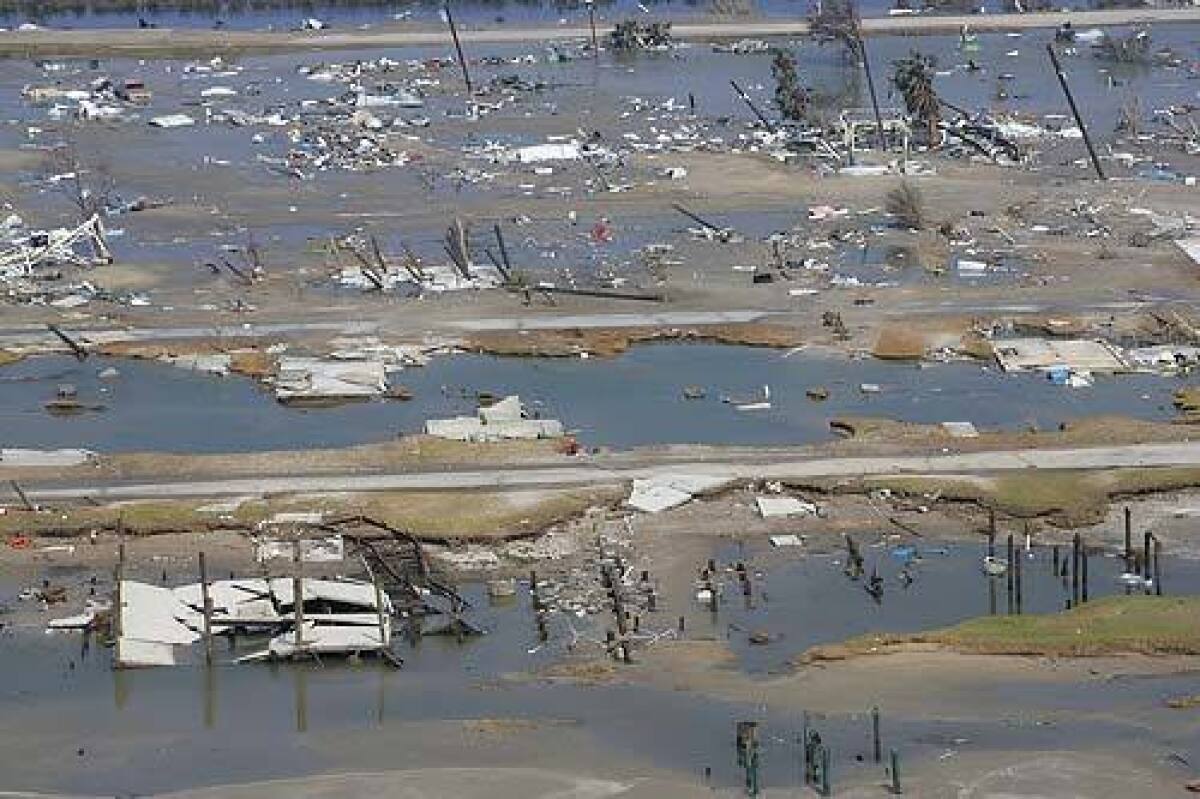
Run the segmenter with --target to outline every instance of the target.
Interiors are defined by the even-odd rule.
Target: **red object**
[[[8,542],[9,548],[18,549],[27,549],[31,544],[30,540],[27,536],[19,535],[9,537]]]
[[[606,243],[613,241],[613,234],[609,226],[603,222],[599,222],[591,229],[591,236],[593,240],[598,243]]]

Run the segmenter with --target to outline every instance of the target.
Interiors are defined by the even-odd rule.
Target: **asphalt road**
[[[1172,466],[1200,466],[1200,441],[1091,448],[1012,450],[936,455],[872,457],[801,457],[785,452],[760,459],[676,460],[670,457],[607,458],[585,459],[566,465],[365,474],[328,474],[308,476],[270,476],[230,479],[125,483],[25,484],[26,495],[38,502],[82,500],[176,499],[280,493],[527,489],[609,485],[660,475],[697,474],[737,480],[830,477],[902,474],[969,474],[1034,469],[1050,470]]]
[[[238,31],[186,29],[144,29],[4,31],[0,35],[0,56],[21,57],[126,53],[172,55],[188,51],[253,50],[258,51],[321,50],[438,45],[448,43],[448,31],[439,28],[409,26],[338,32]],[[1144,23],[1200,23],[1200,6],[1174,9],[1134,9],[982,15],[913,15],[864,19],[861,26],[866,35],[915,35],[957,33],[964,25],[977,32],[1056,28],[1069,19],[1076,28]],[[808,33],[809,26],[801,16],[793,20],[749,21],[722,23],[683,23],[672,25],[672,34],[680,41],[752,37],[798,36]],[[590,29],[585,26],[474,28],[460,26],[460,37],[464,43],[528,43],[590,38]]]

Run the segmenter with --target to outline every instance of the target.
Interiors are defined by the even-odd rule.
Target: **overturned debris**
[[[519,397],[513,394],[489,406],[481,407],[474,417],[463,416],[446,419],[430,419],[425,424],[425,434],[452,440],[482,442],[509,439],[527,439],[558,438],[564,435],[563,425],[559,420],[530,418]]]

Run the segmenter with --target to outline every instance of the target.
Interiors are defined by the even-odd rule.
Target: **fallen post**
[[[1099,161],[1089,133],[1071,92],[1064,72],[1052,43],[1047,43],[1046,48],[1063,91],[1066,97],[1071,111],[1080,130],[1093,167],[1100,180],[1106,180],[1106,176]]]
[[[77,359],[81,361],[86,360],[89,354],[88,350],[64,332],[56,324],[47,323],[47,328],[70,348]]]
[[[16,480],[10,481],[10,485],[20,500],[27,510],[32,512],[38,510],[38,508],[29,498]]]
[[[450,8],[448,1],[443,7],[446,20],[450,30],[457,56],[463,75],[468,97],[474,93],[468,66],[461,44],[457,29]]]
[[[762,124],[773,134],[776,130],[776,126],[761,112],[742,88],[734,81],[730,79],[730,83],[739,96],[748,106]]]

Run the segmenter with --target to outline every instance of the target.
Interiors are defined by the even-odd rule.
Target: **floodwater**
[[[662,444],[789,445],[829,440],[831,419],[848,416],[883,417],[912,422],[970,421],[981,429],[1052,429],[1069,420],[1105,414],[1160,420],[1173,417],[1172,395],[1179,379],[1150,375],[1097,376],[1094,387],[1077,390],[1051,384],[1042,374],[1006,374],[974,363],[912,364],[829,357],[761,348],[699,344],[641,345],[614,359],[527,359],[472,355],[437,356],[429,366],[393,373],[391,382],[409,387],[415,396],[410,402],[372,401],[330,408],[300,409],[282,406],[248,378],[207,376],[164,364],[95,358],[82,363],[65,356],[33,358],[0,370],[0,446],[36,448],[83,447],[101,451],[227,452],[345,446],[422,432],[425,419],[474,414],[477,393],[519,394],[536,415],[559,419],[587,445],[620,448]],[[105,408],[70,416],[52,416],[42,408],[62,383],[76,386],[79,401]],[[771,409],[739,412],[734,403],[759,401],[769,385]],[[820,385],[831,392],[827,402],[810,401],[804,392]],[[684,387],[700,387],[707,393],[703,399],[684,399]],[[119,370],[117,379],[101,380],[97,374],[109,365]],[[878,388],[878,393],[863,393],[863,384]]]
[[[253,8],[253,3],[213,3],[222,11],[153,9],[133,11],[50,10],[39,6],[36,12],[0,14],[0,23],[15,25],[32,19],[54,28],[109,28],[136,27],[140,18],[158,27],[211,28],[219,21],[224,28],[250,30],[299,28],[302,20],[315,17],[336,28],[372,26],[397,20],[437,23],[442,3],[418,0],[398,3],[369,2],[358,5],[295,1],[290,8]],[[587,8],[577,0],[529,0],[481,2],[470,0],[453,5],[456,18],[460,23],[494,24],[507,23],[547,24],[565,20],[581,26],[587,22]],[[644,13],[639,6],[650,9],[656,18],[683,19],[713,12],[713,4],[699,0],[601,0],[596,3],[598,24]],[[732,5],[759,16],[793,18],[805,17],[810,9],[806,0],[750,0]],[[859,5],[862,16],[884,16],[894,4],[885,0],[864,0]],[[989,13],[1004,12],[1006,5],[998,0],[980,0],[975,7]],[[1069,0],[1055,8],[1089,8],[1088,0]]]
[[[33,62],[6,61],[0,83],[0,113],[11,123],[0,127],[0,148],[57,142],[61,123],[20,99],[21,87],[56,82],[82,86],[98,76],[138,76],[155,92],[154,104],[135,120],[72,125],[72,136],[83,159],[101,164],[114,176],[121,197],[149,196],[220,209],[161,224],[151,214],[116,217],[109,224],[125,233],[111,241],[118,264],[155,266],[173,281],[202,288],[223,281],[197,265],[223,245],[244,245],[252,233],[270,271],[314,262],[313,245],[360,226],[377,235],[385,252],[399,252],[401,240],[421,258],[440,260],[446,213],[422,210],[449,205],[484,228],[494,221],[507,225],[514,262],[537,277],[582,278],[599,269],[644,285],[649,279],[633,252],[648,243],[679,241],[690,222],[673,211],[610,211],[611,243],[597,243],[587,235],[596,219],[582,184],[597,175],[586,163],[556,163],[550,176],[499,168],[484,159],[461,157],[458,166],[502,175],[496,180],[467,177],[447,165],[416,160],[408,165],[377,170],[317,172],[313,180],[293,180],[270,171],[259,157],[280,158],[296,147],[285,128],[204,124],[204,105],[256,113],[278,110],[287,118],[309,114],[298,103],[338,97],[347,85],[318,83],[297,74],[297,67],[333,61],[454,59],[449,41],[443,46],[241,57],[239,74],[188,73],[183,61],[114,59],[71,62],[83,72],[45,72]],[[449,155],[488,143],[543,143],[548,135],[579,136],[579,130],[598,132],[609,146],[656,142],[686,127],[733,144],[753,116],[728,84],[735,79],[761,108],[772,109],[771,55],[715,53],[703,42],[668,53],[606,54],[598,61],[549,59],[544,44],[471,46],[475,82],[509,75],[542,86],[474,122],[464,120],[458,74],[450,67],[432,73],[449,91],[432,93],[423,109],[398,112],[402,118],[429,117],[429,127],[400,130]],[[939,96],[959,107],[1064,119],[1069,113],[1044,53],[1052,31],[1031,31],[1020,35],[980,34],[977,51],[963,52],[957,36],[871,38],[870,54],[882,107],[893,108],[900,102],[886,81],[893,61],[916,49],[937,59]],[[1137,97],[1151,132],[1153,109],[1196,102],[1194,68],[1104,64],[1080,46],[1078,54],[1062,56],[1075,96],[1101,149],[1110,144],[1121,107]],[[868,107],[865,80],[833,47],[786,40],[776,43],[794,52],[805,80],[846,107]],[[727,214],[699,207],[707,216],[736,227],[754,241],[779,230],[824,239],[831,226],[807,221],[807,208],[763,208]],[[887,260],[851,244],[835,251],[789,252],[789,256],[832,260],[831,267],[867,282],[933,280],[918,268],[877,268]],[[75,212],[61,194],[36,182],[43,174],[33,167],[18,176],[28,182],[18,208],[31,226],[47,226]],[[1049,139],[1041,143],[1037,168],[1047,177],[1088,177],[1080,141]],[[1153,28],[1154,46],[1171,48],[1192,65],[1199,56],[1191,27],[1166,25]],[[145,124],[148,116],[183,111],[201,120],[197,127],[156,131]],[[623,167],[608,175],[614,183],[666,180],[647,167]],[[1024,266],[1019,253],[988,277],[991,282],[1014,282]],[[231,87],[239,96],[203,103],[199,92],[211,86]],[[856,223],[887,224],[879,208],[854,208]],[[1194,174],[1194,158],[1169,155],[1166,168]],[[548,197],[564,206],[560,215],[529,205]],[[1131,171],[1110,163],[1111,175],[1136,180],[1144,164]],[[727,270],[720,249],[708,244],[705,257]],[[518,228],[507,209],[509,203],[530,213]],[[659,155],[659,168],[672,167],[670,147]],[[578,224],[568,224],[566,210],[578,211]],[[403,70],[388,77],[403,82],[410,76]],[[695,101],[696,118],[687,113],[689,97]],[[635,109],[632,98],[646,100],[647,108]]]
[[[407,662],[400,672],[382,668],[373,662],[192,667],[112,672],[107,651],[96,644],[83,651],[80,633],[42,634],[38,626],[4,630],[0,656],[0,712],[21,735],[0,750],[4,787],[123,795],[331,771],[460,766],[464,734],[456,731],[458,719],[525,719],[555,725],[554,741],[494,765],[550,765],[566,769],[612,763],[698,776],[707,765],[717,786],[740,781],[731,744],[734,721],[755,718],[764,724],[762,770],[764,785],[791,786],[797,782],[799,714],[707,698],[702,695],[625,686],[552,684],[505,678],[543,665],[562,642],[556,628],[549,648],[537,650],[526,592],[504,607],[490,608],[477,585],[464,590],[476,607],[467,615],[488,631],[461,644],[450,639],[426,638],[416,647],[398,640],[397,649]],[[1200,730],[1182,728],[1161,706],[1161,697],[1188,692],[1188,676],[1133,680],[1112,688],[1098,683],[1055,686],[1043,694],[998,679],[988,687],[997,696],[1011,696],[1011,710],[1005,717],[984,719],[970,712],[958,720],[895,717],[884,708],[885,746],[899,748],[907,762],[937,758],[951,747],[980,752],[1070,746],[1095,751],[1126,745],[1132,724],[1146,745],[1187,753],[1200,747]],[[866,601],[857,585],[838,593],[844,579],[827,559],[774,569],[766,585],[775,617],[789,616],[783,648],[834,640],[859,629],[859,616],[874,630],[899,630],[959,619],[978,610],[976,600],[948,602],[946,597],[976,593],[983,580],[974,574],[968,549],[928,555],[917,568],[920,576],[904,600],[895,597],[890,578],[883,610],[909,604],[908,612],[888,615]],[[873,779],[874,767],[857,759],[871,749],[866,699],[861,714],[814,717],[813,724],[832,746],[835,784]],[[1200,569],[1171,560],[1165,568],[1173,590],[1187,578],[1195,588]],[[1150,705],[1166,722],[1150,728],[1121,715],[1125,709],[1145,715]],[[1027,606],[1041,603],[1033,561],[1027,572]],[[730,604],[721,610],[721,623],[750,623]],[[0,604],[11,604],[20,585],[0,582]],[[1055,714],[1053,725],[1025,723],[1022,714]],[[473,765],[489,764],[487,747],[471,750]],[[1091,583],[1096,596],[1107,575],[1098,563]],[[810,589],[822,592],[823,602],[802,602],[799,594]],[[840,631],[826,627],[836,607]],[[1100,707],[1112,711],[1101,718],[1088,711]],[[652,619],[642,629],[665,623]]]
[[[845,554],[798,556],[786,548],[772,550],[765,562],[765,575],[757,579],[752,601],[747,603],[733,574],[728,577],[716,619],[705,609],[689,609],[694,624],[711,624],[715,633],[728,639],[744,668],[755,673],[786,670],[789,659],[807,648],[873,632],[912,632],[949,626],[970,618],[1009,613],[1006,577],[989,578],[982,573],[983,546],[911,542],[899,547],[881,545],[866,546],[859,540],[867,577],[877,570],[885,585],[878,603],[864,589],[864,580],[851,580],[844,575]],[[1054,575],[1053,548],[1040,545],[1022,552],[1022,610],[1026,613],[1050,613],[1063,610],[1073,593],[1070,581]],[[1089,599],[1128,593],[1118,577],[1125,569],[1123,560],[1110,552],[1089,555]],[[1189,595],[1200,592],[1200,560],[1165,557],[1162,562],[1162,584],[1165,595]],[[772,635],[769,645],[750,645],[747,634],[759,629]],[[722,553],[719,563],[737,562],[736,547]],[[1005,559],[1005,541],[997,541],[997,557]],[[1070,546],[1062,546],[1059,557],[1070,560]],[[913,580],[906,586],[900,575],[906,571]]]

